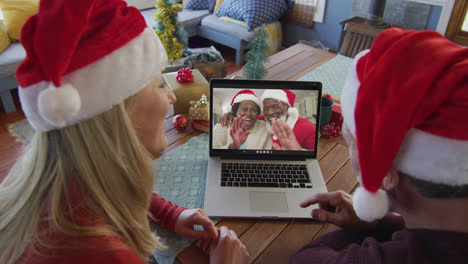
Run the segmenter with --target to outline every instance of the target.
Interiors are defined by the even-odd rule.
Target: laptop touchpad
[[[249,192],[250,204],[251,210],[256,212],[260,211],[267,212],[288,212],[288,208],[286,196],[286,193],[282,192],[257,192],[253,191]]]

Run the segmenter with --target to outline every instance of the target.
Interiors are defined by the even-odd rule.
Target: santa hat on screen
[[[167,56],[159,39],[152,28],[148,27],[140,12],[135,7],[128,7],[124,0],[84,0],[76,1],[54,0],[41,0],[38,13],[30,18],[23,27],[21,41],[28,55],[18,68],[16,74],[19,85],[19,94],[23,109],[30,123],[36,130],[47,131],[64,127],[93,117],[109,109],[142,89],[156,77],[166,65]]]
[[[383,217],[389,208],[389,202],[385,192],[380,190],[383,179],[391,167],[411,176],[429,182],[457,186],[468,184],[468,107],[468,50],[449,41],[434,31],[407,31],[396,27],[383,32],[376,39],[370,51],[364,51],[357,55],[353,63],[355,71],[351,71],[346,81],[341,100],[341,105],[345,123],[355,137],[361,174],[360,179],[362,186],[356,192],[353,199],[353,205],[358,217],[369,222]]]
[[[235,103],[239,103],[246,100],[249,100],[255,102],[260,108],[260,103],[257,96],[256,96],[254,92],[248,89],[245,89],[240,91],[232,98],[230,106],[228,110],[229,111],[233,110],[232,109],[232,107]]]
[[[297,109],[294,106],[294,104],[296,96],[294,93],[289,90],[265,90],[261,98],[262,104],[265,99],[274,99],[285,103],[289,106],[288,111],[288,118],[286,122],[286,123],[291,129],[294,128],[299,116]]]

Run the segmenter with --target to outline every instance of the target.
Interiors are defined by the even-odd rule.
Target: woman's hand
[[[219,237],[217,243],[212,243],[210,249],[210,263],[231,264],[237,264],[248,263],[249,254],[243,244],[238,238],[234,231],[230,230],[224,226],[220,228],[220,232]]]
[[[232,122],[233,116],[234,115],[230,112],[227,113],[226,113],[221,117],[219,118],[218,123],[223,127],[227,126],[228,124]]]
[[[276,150],[302,150],[302,148],[298,142],[295,136],[295,135],[289,126],[278,119],[272,121],[272,127],[275,134],[280,142],[282,146],[280,149],[277,144],[273,144],[273,149]]]
[[[208,217],[205,211],[201,209],[187,209],[182,211],[178,217],[175,224],[175,232],[183,236],[210,243],[212,241],[216,241],[218,237],[218,232],[214,224]],[[204,230],[195,230],[193,225],[201,225]]]
[[[353,208],[351,195],[343,191],[335,191],[337,192],[319,193],[301,203],[300,206],[304,208],[314,204],[319,204],[319,209],[313,209],[311,213],[312,217],[320,221],[334,224],[343,228],[358,229],[368,229],[375,228],[377,221],[371,222],[371,223],[360,220],[357,216]]]
[[[233,144],[230,144],[229,148],[234,149],[238,149],[240,148],[242,144],[244,144],[247,138],[251,131],[250,130],[246,131],[245,132],[242,128],[242,124],[245,118],[243,117],[235,117],[233,122],[233,126],[230,131],[230,134],[233,140]]]

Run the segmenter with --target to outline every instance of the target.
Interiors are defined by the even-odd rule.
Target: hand
[[[203,244],[202,249],[207,247],[211,241],[216,241],[218,238],[218,232],[214,224],[208,217],[205,211],[201,209],[187,209],[182,211],[178,217],[175,224],[175,232],[183,236],[196,239],[197,240],[202,240]],[[201,225],[204,230],[195,230],[193,225]]]
[[[301,203],[300,206],[304,208],[314,204],[319,204],[319,209],[313,209],[311,213],[312,217],[321,221],[334,224],[343,228],[358,229],[368,229],[375,228],[377,221],[371,222],[371,223],[360,220],[357,216],[353,208],[351,195],[343,191],[335,191],[337,192],[321,193],[317,194]]]
[[[219,118],[218,123],[223,127],[227,126],[228,124],[232,122],[233,116],[234,115],[230,112],[227,113],[226,113],[221,117]]]
[[[230,230],[224,226],[220,228],[219,238],[217,243],[212,243],[210,250],[210,263],[237,264],[248,263],[249,254],[243,244],[238,238],[234,231]]]
[[[272,127],[275,134],[278,138],[282,145],[281,150],[302,150],[302,149],[290,127],[286,124],[282,123],[281,119],[277,119],[272,121]],[[277,150],[279,146],[277,144],[273,144],[273,149]]]
[[[236,117],[233,122],[233,126],[230,131],[230,134],[233,140],[233,143],[228,147],[231,149],[238,149],[240,148],[242,144],[244,144],[247,138],[251,131],[250,130],[246,131],[245,132],[242,128],[242,124],[244,120],[244,117]]]

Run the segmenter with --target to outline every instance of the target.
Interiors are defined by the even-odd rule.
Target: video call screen
[[[243,152],[266,154],[288,151],[314,151],[316,147],[316,133],[317,115],[319,100],[319,90],[288,90],[296,97],[292,103],[291,96],[279,89],[270,90],[262,89],[246,89],[253,92],[255,97],[248,93],[239,93],[247,88],[213,88],[212,99],[212,149],[237,150]],[[279,119],[284,128],[279,132],[293,140],[284,141],[273,129],[273,121],[277,124]],[[226,120],[227,125],[222,126],[220,120]],[[239,96],[235,103],[231,105],[235,96]],[[292,141],[295,144],[284,144]],[[288,129],[283,126],[287,125]]]

